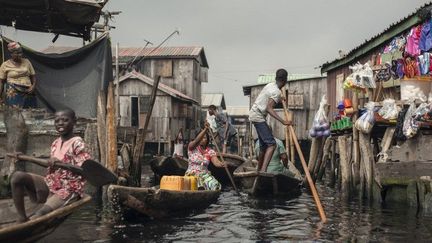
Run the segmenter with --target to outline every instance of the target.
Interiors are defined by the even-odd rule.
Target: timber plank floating
[[[197,191],[188,191],[190,190],[177,191],[149,188],[128,187],[115,185],[110,185],[108,189],[108,195],[109,201],[115,205],[119,205],[133,210],[144,215],[155,218],[163,218],[175,214],[179,214],[183,213],[187,210],[202,209],[207,207],[217,200],[220,194],[220,191],[201,190]]]
[[[408,185],[411,181],[420,179],[420,177],[425,176],[432,176],[432,161],[428,162],[414,161],[409,162],[400,162],[386,163],[378,162],[375,166],[377,178],[379,178],[380,183],[387,186],[392,185]]]
[[[90,196],[86,195],[83,198],[66,206],[53,211],[45,215],[23,223],[15,223],[17,216],[12,199],[6,199],[0,200],[0,242],[33,242],[53,232],[66,218],[80,207],[92,200]],[[30,214],[39,208],[34,206],[32,211],[28,211],[28,216]]]

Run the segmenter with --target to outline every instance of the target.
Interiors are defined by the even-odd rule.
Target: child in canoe
[[[82,138],[74,135],[73,130],[76,120],[75,112],[70,109],[65,109],[55,113],[54,125],[56,130],[60,136],[52,143],[48,169],[45,177],[40,176],[35,174],[17,171],[12,174],[11,179],[12,194],[14,202],[18,215],[18,222],[24,222],[29,219],[25,212],[24,201],[25,193],[33,202],[45,204],[32,217],[39,217],[79,199],[83,194],[85,180],[79,175],[74,174],[70,171],[54,167],[53,165],[58,162],[81,166],[83,162],[91,157]]]
[[[211,161],[216,167],[224,167],[224,164],[219,160],[215,151],[209,147],[209,137],[208,133],[209,127],[209,123],[205,122],[205,127],[197,136],[194,140],[189,143],[188,148],[189,165],[185,175],[190,176],[198,176],[198,188],[209,190],[221,190],[221,184],[213,177],[208,169],[208,166]]]

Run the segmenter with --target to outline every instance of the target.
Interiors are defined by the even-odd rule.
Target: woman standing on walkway
[[[34,94],[36,83],[35,71],[32,65],[28,59],[22,57],[22,47],[16,42],[12,42],[8,44],[8,49],[11,54],[11,58],[3,63],[0,67],[0,97],[3,97],[3,91],[5,91],[5,99],[4,101],[7,106],[21,108],[32,108],[36,106],[36,98]]]

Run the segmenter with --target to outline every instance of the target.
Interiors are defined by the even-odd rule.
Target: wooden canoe
[[[171,215],[180,214],[188,211],[189,210],[202,209],[207,207],[218,199],[221,191],[175,191],[151,188],[146,188],[130,187],[115,185],[110,185],[108,189],[108,195],[109,201],[115,205],[128,208],[147,216],[155,218],[163,218]]]
[[[177,158],[179,157],[172,157],[158,156],[150,161],[151,168],[155,174],[157,183],[159,183],[161,177],[165,175],[184,175],[187,169],[188,165],[187,159]],[[222,154],[223,157],[228,166],[228,168],[232,175],[233,171],[244,163],[246,159],[240,156],[231,154]],[[214,166],[210,162],[209,169],[213,176],[223,185],[229,185],[231,184],[228,176],[224,168],[218,168]]]
[[[295,197],[301,195],[301,190],[302,180],[286,174],[278,173],[277,174],[264,172],[257,172],[255,167],[253,167],[249,164],[245,164],[237,168],[234,172],[234,179],[240,187],[244,191],[248,193],[253,196],[260,197],[266,196],[285,197]],[[254,188],[255,179],[257,181]]]
[[[16,222],[17,216],[15,208],[12,199],[6,199],[0,200],[0,242],[33,242],[53,232],[66,218],[80,207],[90,201],[91,197],[86,194],[83,198],[64,207],[58,209],[45,215],[26,222],[17,224]],[[26,202],[27,209],[26,210],[27,214],[30,215],[42,205],[37,205]]]

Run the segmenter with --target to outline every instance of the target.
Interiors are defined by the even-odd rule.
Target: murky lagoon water
[[[232,191],[223,192],[217,202],[204,210],[163,220],[152,220],[145,218],[136,218],[132,220],[113,223],[106,222],[98,216],[100,209],[95,209],[95,205],[88,205],[72,215],[50,235],[40,242],[161,242],[172,241],[195,242],[231,242],[278,241],[352,241],[367,242],[371,241],[380,242],[427,242],[432,240],[432,214],[427,214],[410,209],[403,205],[387,208],[380,205],[370,206],[361,205],[357,202],[344,202],[339,199],[339,194],[332,189],[320,186],[319,191],[329,220],[326,224],[321,224],[311,195],[305,192],[298,198],[287,200],[282,199],[266,200],[259,200],[251,198],[246,195],[238,196]]]

